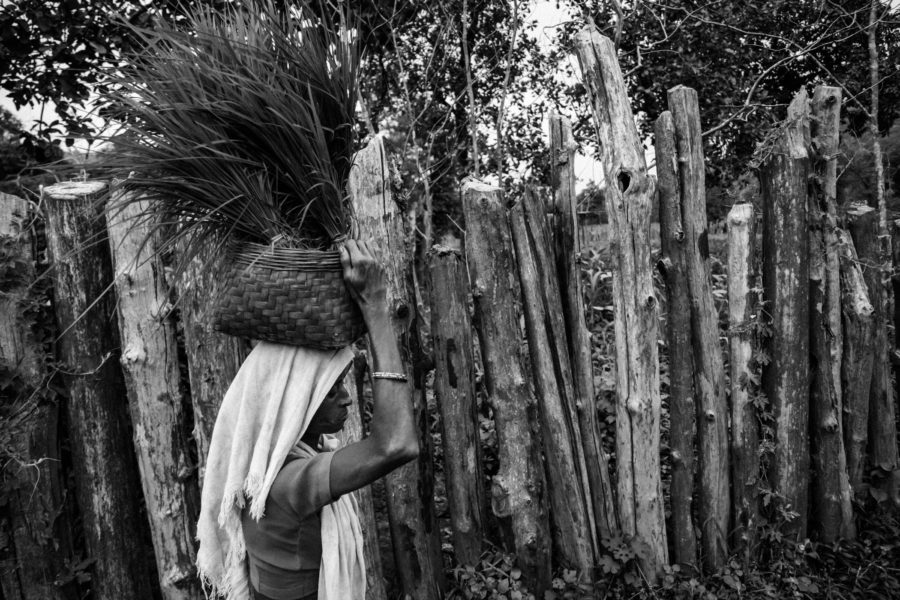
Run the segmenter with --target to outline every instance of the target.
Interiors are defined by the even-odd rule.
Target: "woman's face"
[[[336,433],[341,430],[348,416],[351,399],[343,383],[342,376],[332,387],[316,412],[307,430],[308,433],[322,434],[327,433]]]

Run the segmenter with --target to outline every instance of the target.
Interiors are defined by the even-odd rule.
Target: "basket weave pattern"
[[[218,303],[214,325],[217,330],[230,335],[291,345],[325,349],[340,348],[353,342],[366,331],[361,312],[345,286],[338,252],[280,248],[255,244],[246,244],[229,252],[224,292]]]

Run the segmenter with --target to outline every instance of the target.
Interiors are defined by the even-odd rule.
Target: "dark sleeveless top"
[[[321,531],[320,508],[333,501],[330,488],[330,469],[333,452],[322,452],[311,458],[300,455],[293,449],[275,479],[266,501],[264,517],[257,521],[250,517],[248,508],[242,512],[242,525],[248,556],[251,586],[259,600],[300,600],[310,596],[315,599],[318,588],[318,578],[321,560]]]

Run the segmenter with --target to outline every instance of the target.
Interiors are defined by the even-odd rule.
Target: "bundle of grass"
[[[133,29],[142,49],[129,56],[123,69],[111,76],[103,101],[105,114],[120,126],[104,168],[122,179],[125,192],[106,209],[117,210],[125,203],[141,201],[155,229],[166,228],[168,243],[178,243],[185,261],[211,246],[229,248],[230,282],[219,307],[216,326],[227,333],[299,345],[334,347],[344,345],[362,333],[362,322],[343,285],[336,247],[349,231],[349,205],[345,190],[356,142],[357,55],[341,11],[321,2],[315,9],[285,0],[245,0],[215,8],[207,6],[190,7],[178,23],[160,22],[152,29]]]

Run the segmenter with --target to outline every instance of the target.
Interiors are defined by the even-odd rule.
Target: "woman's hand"
[[[365,315],[373,310],[383,310],[386,306],[387,287],[385,272],[368,242],[356,240],[348,240],[340,249],[340,257],[345,283],[351,295],[359,305]]]

